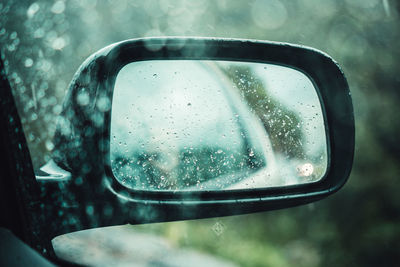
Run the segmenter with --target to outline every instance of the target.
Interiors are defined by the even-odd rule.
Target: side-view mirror
[[[352,165],[354,146],[354,122],[351,98],[347,82],[338,65],[328,55],[313,49],[289,44],[246,40],[199,38],[171,38],[130,39],[104,48],[85,61],[73,78],[58,123],[54,143],[54,162],[41,169],[47,174],[37,177],[52,207],[46,213],[55,217],[48,230],[52,236],[76,230],[127,223],[131,224],[201,218],[248,213],[290,207],[319,200],[340,189],[348,178]]]

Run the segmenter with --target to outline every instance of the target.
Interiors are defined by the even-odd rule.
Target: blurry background
[[[62,101],[72,76],[84,59],[97,50],[111,43],[127,39],[148,36],[208,36],[246,38],[290,42],[314,47],[328,53],[341,65],[347,77],[353,97],[356,120],[356,150],[354,166],[350,179],[343,189],[327,199],[306,206],[251,215],[212,219],[136,226],[131,226],[140,231],[153,232],[166,237],[177,248],[192,248],[224,258],[243,266],[393,266],[400,264],[400,228],[398,224],[400,215],[400,146],[398,142],[400,123],[398,116],[400,109],[400,51],[398,47],[400,37],[399,4],[393,0],[326,0],[282,1],[278,0],[208,1],[167,1],[84,0],[58,1],[4,1],[0,2],[0,37],[2,58],[5,62],[22,121],[35,168],[46,162],[54,146],[51,140],[57,115],[61,112]]]

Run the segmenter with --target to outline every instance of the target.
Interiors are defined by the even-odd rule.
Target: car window
[[[400,151],[397,138],[400,126],[397,118],[400,96],[398,89],[399,52],[397,45],[399,38],[399,3],[389,0],[320,1],[312,0],[291,1],[287,0],[219,1],[177,1],[159,0],[152,1],[74,0],[4,1],[0,4],[0,32],[1,52],[11,84],[35,170],[50,160],[54,145],[52,139],[68,85],[79,66],[92,53],[112,43],[131,38],[154,36],[213,36],[231,38],[245,38],[295,43],[314,47],[326,52],[339,62],[347,76],[355,105],[357,136],[355,166],[348,184],[335,196],[323,201],[292,209],[256,214],[201,220],[132,226],[126,226],[139,238],[156,238],[155,244],[166,241],[167,245],[153,246],[163,251],[169,246],[187,253],[201,252],[197,257],[213,255],[219,263],[246,266],[372,266],[393,264],[399,250],[398,214],[399,208],[398,180]],[[95,241],[83,243],[67,235],[56,244],[72,244],[76,241],[81,261]],[[124,242],[136,242],[116,238],[108,243],[111,253],[125,251]],[[98,241],[98,251],[105,249]],[[267,159],[262,164],[269,164]]]

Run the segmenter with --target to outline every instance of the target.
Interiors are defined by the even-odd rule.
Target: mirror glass
[[[246,62],[199,60],[154,60],[129,63],[122,68],[116,78],[112,102],[110,145],[111,169],[116,179],[125,186],[132,189],[157,191],[204,190],[224,190],[262,188],[308,183],[320,180],[326,172],[328,157],[327,141],[322,110],[318,95],[312,82],[304,73],[288,67],[270,64]]]

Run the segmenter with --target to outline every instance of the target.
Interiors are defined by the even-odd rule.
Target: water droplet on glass
[[[220,222],[216,222],[213,226],[212,229],[217,236],[219,236],[224,233],[225,229],[226,228],[224,224]]]
[[[34,2],[36,3],[31,4],[28,9],[27,12],[27,14],[28,18],[32,18],[40,8],[41,7],[37,4],[39,3]]]
[[[76,99],[79,105],[84,106],[88,104],[89,102],[89,94],[82,89],[78,94]]]
[[[48,151],[52,151],[54,148],[54,144],[49,140],[48,139],[45,143],[46,148]]]
[[[249,155],[249,156],[253,157],[254,155],[254,151],[251,149],[250,148]]]
[[[52,12],[56,14],[59,14],[64,12],[65,8],[65,4],[64,1],[59,0],[61,1],[56,1],[53,5],[51,9],[51,13]]]
[[[24,63],[25,67],[31,67],[33,64],[33,60],[31,58],[27,58]]]

